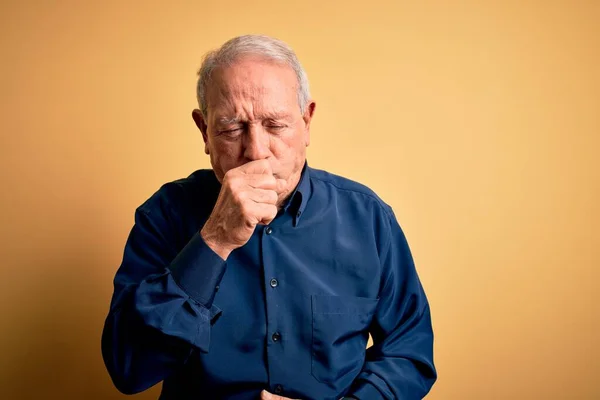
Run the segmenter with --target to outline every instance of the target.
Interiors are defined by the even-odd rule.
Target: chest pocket
[[[349,386],[362,368],[364,361],[368,335],[367,329],[373,317],[379,299],[345,296],[328,296],[312,295],[311,299],[312,315],[312,344],[311,371],[314,378],[339,392]]]

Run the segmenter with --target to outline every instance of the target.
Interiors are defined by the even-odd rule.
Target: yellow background
[[[170,2],[2,1],[0,8],[0,173],[2,185],[0,195],[0,399],[119,399],[100,358],[100,335],[112,291],[112,279],[120,260],[135,208],[164,183],[210,165],[189,112],[195,107],[195,71],[204,52],[242,33],[264,33],[280,37],[295,48],[308,73],[317,107],[308,157],[310,165],[358,180],[373,188],[393,208],[406,233],[431,304],[436,337],[435,354],[440,376],[428,399],[600,399],[599,307],[598,302],[600,167],[596,157],[600,147],[600,1],[299,1],[254,1]],[[157,399],[157,388],[137,398]]]

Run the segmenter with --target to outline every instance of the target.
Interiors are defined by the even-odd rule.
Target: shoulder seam
[[[346,188],[341,187],[335,183],[331,181],[322,179],[318,177],[311,175],[309,179],[314,179],[331,185],[342,191],[345,191],[359,194],[370,198],[376,201],[376,202],[384,211],[389,218],[392,216],[390,212],[391,207],[388,205],[381,199],[375,195],[370,193],[366,193],[362,191]]]

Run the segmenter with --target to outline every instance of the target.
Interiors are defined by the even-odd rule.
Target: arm
[[[164,379],[176,368],[183,365],[194,349],[205,352],[209,349],[211,325],[220,313],[217,307],[212,305],[215,289],[225,270],[225,262],[206,245],[199,234],[194,235],[187,245],[179,252],[174,247],[174,233],[167,216],[161,211],[165,209],[158,204],[153,207],[148,204],[158,201],[155,196],[136,211],[135,223],[126,245],[123,260],[114,280],[114,293],[102,338],[102,350],[104,361],[115,386],[123,393],[132,394],[145,390]]]
[[[421,399],[427,394],[437,377],[433,361],[433,336],[429,305],[415,269],[407,242],[393,214],[390,218],[389,244],[383,249],[381,256],[382,270],[382,285],[378,307],[370,329],[374,345],[367,350],[366,361],[362,370],[350,391],[351,395],[359,399],[397,399],[408,400]]]
[[[201,232],[195,234],[181,250],[175,245],[182,229],[173,228],[176,222],[169,218],[170,206],[161,200],[160,192],[138,209],[135,224],[128,239],[122,264],[115,278],[115,289],[110,311],[105,324],[102,340],[102,350],[105,363],[116,387],[124,393],[136,393],[144,390],[166,378],[172,371],[184,364],[194,350],[208,353],[211,327],[221,311],[212,304],[217,287],[225,271],[225,260],[233,250],[242,246],[248,241],[258,223],[268,224],[277,214],[278,189],[286,182],[275,178],[266,159],[248,163],[228,171],[223,180],[217,201]]]

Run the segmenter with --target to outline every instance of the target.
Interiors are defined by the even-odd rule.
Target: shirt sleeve
[[[437,377],[433,361],[433,335],[429,305],[416,271],[406,238],[392,213],[390,220],[389,242],[381,257],[383,279],[379,303],[370,330],[373,340],[373,346],[367,349],[366,361],[361,372],[355,381],[350,391],[351,395],[359,399],[392,399],[411,400],[422,399],[429,391]]]
[[[195,234],[182,249],[177,249],[176,239],[181,233],[176,230],[164,207],[153,206],[150,200],[136,211],[135,222],[126,244],[122,263],[115,276],[113,297],[102,335],[102,350],[104,361],[115,386],[122,392],[128,394],[138,393],[165,379],[177,368],[184,364],[193,351],[209,352],[211,327],[222,312],[213,303],[216,288],[225,271],[226,263],[206,245],[199,233]]]

